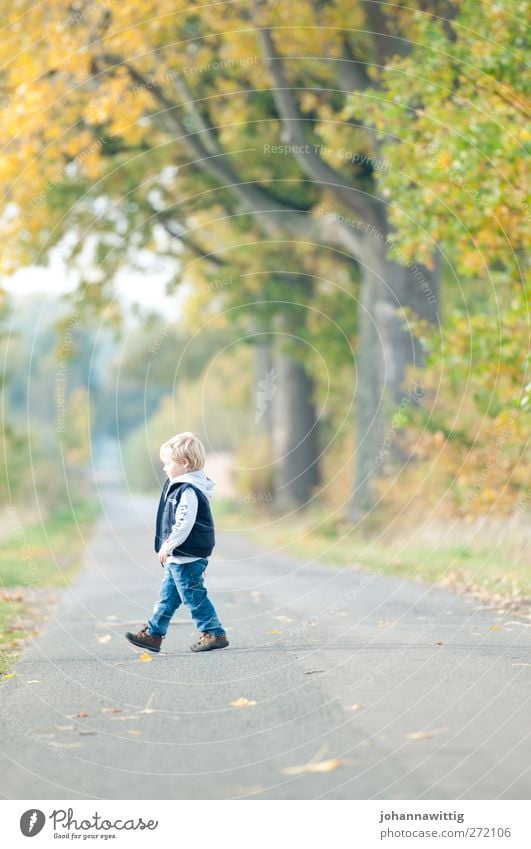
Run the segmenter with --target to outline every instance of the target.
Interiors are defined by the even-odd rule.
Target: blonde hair
[[[201,441],[190,432],[185,432],[172,437],[161,445],[160,452],[160,459],[164,461],[169,458],[175,461],[188,460],[190,464],[190,471],[194,471],[203,468],[205,463],[205,450]]]

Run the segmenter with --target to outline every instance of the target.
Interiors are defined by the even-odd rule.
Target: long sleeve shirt
[[[175,522],[168,537],[165,542],[165,546],[171,551],[182,544],[188,537],[197,518],[198,504],[197,496],[194,490],[190,486],[182,492],[175,516]],[[183,555],[173,555],[169,554],[166,562],[172,562],[181,564],[195,561],[198,557],[190,557]]]

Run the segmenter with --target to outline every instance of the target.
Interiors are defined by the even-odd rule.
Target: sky
[[[137,304],[141,307],[161,312],[170,320],[179,318],[180,313],[179,298],[175,295],[169,296],[165,295],[165,285],[172,273],[156,274],[145,272],[140,273],[125,268],[117,277],[115,287],[119,298],[127,305]],[[4,278],[3,285],[7,291],[17,296],[46,292],[52,297],[74,290],[76,284],[61,258],[52,257],[49,267],[30,266],[21,269],[12,276]]]

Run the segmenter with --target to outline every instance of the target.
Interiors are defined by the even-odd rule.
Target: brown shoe
[[[190,649],[195,652],[209,651],[215,649],[219,649],[227,647],[229,644],[225,634],[219,635],[215,635],[208,632],[203,632],[198,642],[190,646]]]
[[[149,650],[155,652],[159,652],[163,638],[164,637],[149,634],[147,628],[147,623],[145,623],[140,631],[136,633],[127,632],[125,636],[127,640],[135,645]]]

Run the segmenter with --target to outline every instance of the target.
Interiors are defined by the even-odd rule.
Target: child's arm
[[[183,491],[176,511],[175,522],[169,536],[165,541],[159,553],[159,558],[162,564],[165,562],[167,557],[171,551],[183,543],[189,535],[196,520],[198,508],[198,501],[197,496],[193,488],[189,487]]]

